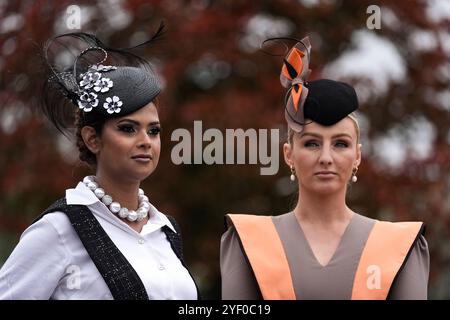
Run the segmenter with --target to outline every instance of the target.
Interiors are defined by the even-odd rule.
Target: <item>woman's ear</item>
[[[100,150],[100,139],[97,134],[94,128],[89,126],[84,126],[81,130],[81,135],[86,146],[93,154],[97,154]]]
[[[283,150],[285,162],[289,167],[293,165],[292,154],[292,146],[291,144],[286,142],[283,146]]]
[[[361,162],[362,152],[362,144],[358,144],[357,147],[357,153],[356,164],[357,168],[359,166]]]

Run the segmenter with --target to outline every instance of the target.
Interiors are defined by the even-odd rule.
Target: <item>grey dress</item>
[[[359,261],[370,232],[376,220],[355,214],[349,223],[333,256],[327,265],[323,266],[317,261],[293,212],[273,217],[273,221],[280,238],[287,257],[295,293],[297,299],[340,299],[344,300],[351,299],[353,282]],[[221,242],[220,262],[222,282],[222,299],[231,300],[236,299],[251,300],[262,298],[254,275],[241,248],[240,242],[235,227],[231,227],[223,234]],[[424,237],[420,235],[413,248],[406,262],[391,287],[388,299],[427,299],[427,290],[429,270],[429,255],[427,243]]]

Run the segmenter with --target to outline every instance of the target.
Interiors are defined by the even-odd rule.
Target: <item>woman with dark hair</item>
[[[160,152],[160,126],[157,98],[161,90],[158,79],[147,62],[127,49],[116,49],[108,47],[93,35],[82,33],[73,33],[58,36],[48,43],[44,51],[50,72],[45,85],[42,111],[63,134],[75,123],[76,143],[80,152],[80,159],[95,168],[95,175],[85,177],[75,188],[66,190],[65,197],[54,203],[25,230],[18,244],[0,271],[0,299],[196,299],[200,296],[194,280],[184,264],[180,231],[175,220],[157,210],[150,202],[139,185],[157,168]],[[66,40],[70,43],[81,40],[87,47],[78,54],[70,68],[59,71],[50,63],[47,53],[54,40]],[[153,43],[162,33],[163,24],[153,37],[143,44]],[[104,56],[100,62],[99,55]]]
[[[422,222],[400,222],[394,223],[375,220],[356,213],[346,205],[346,195],[348,184],[357,182],[357,173],[361,160],[361,147],[358,121],[353,113],[359,106],[354,88],[346,83],[325,79],[308,82],[310,45],[307,37],[294,46],[286,56],[282,69],[281,82],[288,89],[285,105],[285,116],[288,126],[288,140],[284,145],[285,162],[290,168],[292,182],[298,184],[299,194],[297,205],[291,212],[277,216],[267,216],[232,214],[227,215],[228,231],[222,236],[221,253],[222,299],[426,299],[429,268],[429,255]]]

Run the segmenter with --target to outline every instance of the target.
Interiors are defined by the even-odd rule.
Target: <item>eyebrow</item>
[[[322,138],[322,135],[316,133],[312,133],[306,132],[307,133],[302,133],[300,136],[300,138],[303,138],[305,136],[314,136],[312,137]],[[340,133],[332,136],[332,138],[344,137],[348,137],[348,138],[352,139],[352,136],[346,133]]]
[[[119,123],[116,124],[124,123],[122,122],[127,122],[132,123],[138,126],[140,126],[140,122],[132,119],[126,119],[128,118],[124,119],[123,119],[117,122]],[[158,121],[153,121],[148,124],[148,126],[155,125],[157,125],[161,123]]]

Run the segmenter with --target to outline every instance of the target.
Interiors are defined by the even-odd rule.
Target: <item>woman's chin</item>
[[[323,195],[339,192],[342,188],[342,186],[334,181],[329,181],[327,182],[323,182],[315,183],[311,186],[310,190],[315,192],[319,194],[325,194]]]
[[[127,178],[127,180],[137,181],[141,182],[147,178],[154,172],[156,168],[152,167],[150,168],[142,168],[138,170],[135,169],[137,168],[133,168],[129,170],[125,173],[125,170],[120,173],[121,175],[125,175]]]
[[[148,170],[137,173],[136,176],[140,179],[138,180],[142,181],[146,179],[151,175],[152,175],[156,168],[152,168],[151,170]]]

